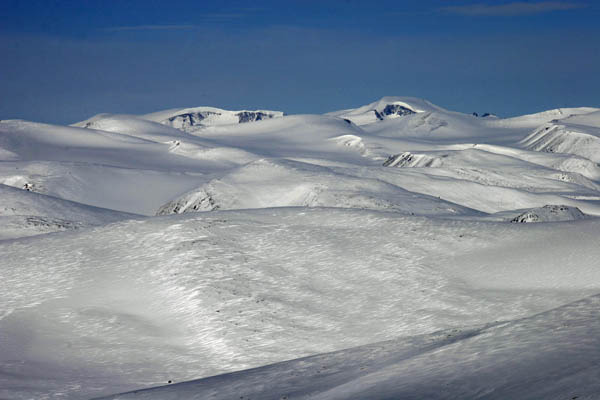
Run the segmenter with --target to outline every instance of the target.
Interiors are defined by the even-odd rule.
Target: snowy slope
[[[506,126],[511,126],[527,128],[533,128],[556,119],[562,119],[578,115],[583,115],[598,112],[600,109],[591,107],[579,107],[575,108],[561,108],[544,111],[537,113],[520,116],[498,120],[490,123]]]
[[[162,206],[158,211],[158,215],[196,211],[210,211],[218,209],[242,209],[292,206],[358,208],[392,210],[422,215],[451,215],[476,214],[476,212],[439,199],[424,195],[419,195],[375,179],[358,178],[337,173],[329,168],[301,162],[262,159],[244,166],[226,175],[213,180],[202,186]]]
[[[567,153],[577,155],[590,160],[596,163],[600,162],[600,118],[597,117],[600,113],[594,113],[592,117],[586,119],[582,118],[567,118],[563,120],[555,120],[542,126],[535,130],[521,142],[524,147],[531,150],[555,153]],[[585,122],[585,124],[581,123],[576,122]]]
[[[293,115],[275,119],[260,121],[250,124],[241,124],[229,126],[215,126],[207,127],[198,134],[202,139],[224,147],[242,148],[247,151],[266,157],[309,158],[325,160],[350,162],[361,164],[367,162],[364,158],[365,150],[356,143],[347,143],[350,137],[359,142],[364,132],[358,127],[335,117],[312,115]]]
[[[520,224],[437,220],[358,210],[279,209],[191,214],[117,223],[106,227],[0,243],[3,259],[0,271],[0,335],[8,339],[0,348],[0,361],[6,368],[0,374],[0,397],[38,399],[43,392],[67,398],[84,398],[166,383],[170,379],[177,382],[395,338],[430,333],[434,331],[526,317],[599,292],[600,271],[592,261],[600,257],[597,239],[600,229],[598,219],[556,223],[548,230],[541,224]]]
[[[174,193],[183,193],[197,186],[206,180],[201,174],[184,172],[126,168],[94,163],[39,161],[27,161],[23,162],[0,162],[0,183],[21,189],[27,186],[31,191],[98,207],[145,215],[154,215],[158,207],[173,197]]]
[[[88,206],[54,197],[44,195],[25,190],[16,189],[6,185],[0,184],[0,197],[2,201],[0,205],[0,240],[9,239],[71,229],[77,229],[88,226],[103,225],[121,220],[135,218],[140,216]]]
[[[600,351],[600,327],[597,310],[600,305],[600,296],[594,296],[552,310],[519,320],[494,323],[486,326],[442,331],[428,335],[405,338],[271,365],[250,370],[112,396],[103,399],[138,399],[262,399],[266,400],[297,399],[470,399],[474,398],[499,399],[594,399],[600,391],[600,372],[596,366]]]
[[[154,214],[157,208],[175,195],[188,191],[205,180],[204,175],[234,167],[259,157],[240,150],[203,144],[200,139],[162,125],[126,116],[113,116],[96,119],[97,125],[104,130],[57,126],[20,121],[0,121],[0,157],[4,155],[3,161],[0,165],[0,183],[21,188],[26,184],[31,185],[34,191],[95,206],[142,214]]]
[[[121,167],[153,169],[164,168],[195,169],[199,170],[202,166],[199,161],[186,159],[172,154],[169,150],[172,144],[154,141],[122,133],[90,129],[49,125],[17,120],[5,120],[0,122],[0,148],[17,155],[20,160],[66,161],[103,164]],[[211,163],[205,161],[204,168],[210,168]],[[7,161],[15,160],[14,156]]]
[[[100,114],[86,120],[76,123],[70,126],[120,133],[149,140],[158,141],[166,141],[176,139],[188,138],[190,136],[179,130],[171,128],[155,122],[149,121],[137,116],[132,115]]]

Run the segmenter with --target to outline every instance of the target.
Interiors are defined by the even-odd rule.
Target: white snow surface
[[[596,163],[600,162],[600,117],[600,113],[596,112],[586,119],[587,115],[571,117],[561,120],[555,120],[540,127],[533,132],[521,142],[523,146],[531,150],[555,153],[565,153],[574,154],[590,160]]]
[[[73,229],[77,229],[88,226],[104,225],[130,218],[138,218],[139,216],[91,206],[37,193],[31,191],[17,189],[0,183],[0,197],[2,201],[0,205],[0,223],[2,227],[0,231],[0,240],[36,235],[44,233]]]
[[[106,397],[105,399],[190,399],[231,399],[235,398],[275,400],[286,399],[476,399],[595,399],[600,389],[600,373],[593,359],[600,357],[600,328],[597,317],[597,309],[600,305],[600,296],[592,296],[556,309],[518,320],[492,323],[484,326],[440,331],[432,334],[379,343],[280,363],[236,373],[227,374],[184,383]],[[548,377],[559,377],[555,381]]]
[[[269,110],[231,111],[208,107],[168,110],[146,115],[101,114],[68,127],[17,120],[0,120],[0,399],[84,399],[122,393],[108,398],[189,399],[389,399],[394,398],[587,399],[600,398],[599,347],[600,235],[600,110],[593,108],[560,109],[512,118],[482,118],[450,111],[418,98],[386,97],[362,107],[319,115],[287,115]]]

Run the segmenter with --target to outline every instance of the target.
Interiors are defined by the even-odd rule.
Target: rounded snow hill
[[[348,120],[359,126],[389,119],[393,119],[408,115],[418,113],[438,111],[445,111],[444,109],[422,99],[410,97],[396,97],[388,96],[374,102],[355,109],[349,109],[331,112],[327,114]]]
[[[576,108],[561,108],[548,110],[537,113],[524,115],[520,116],[489,121],[490,124],[508,127],[533,128],[556,119],[562,119],[576,115],[582,115],[599,112],[600,109],[591,107],[578,107]]]
[[[178,171],[185,172],[210,172],[237,164],[228,160],[215,160],[214,157],[205,159],[201,157],[193,158],[182,156],[173,151],[175,142],[183,140],[181,135],[185,135],[185,140],[200,149],[204,148],[202,140],[174,129],[150,122],[126,116],[115,116],[117,117],[100,118],[95,122],[110,130],[89,129],[72,126],[61,126],[17,120],[0,121],[0,149],[4,150],[0,155],[8,154],[7,161],[24,160],[72,162],[79,162],[137,169]],[[130,134],[119,132],[121,130],[129,130]],[[205,147],[216,147],[212,145]]]
[[[152,113],[140,116],[141,118],[175,128],[187,132],[193,132],[207,126],[226,125],[251,122],[274,118],[282,117],[284,113],[280,111],[262,110],[243,110],[233,111],[221,109],[213,107],[191,107],[193,108],[175,109],[171,109]]]
[[[301,162],[286,160],[261,159],[239,168],[181,196],[165,204],[158,210],[157,215],[176,214],[201,211],[282,207],[327,207],[390,210],[419,215],[478,215],[476,211],[430,196],[413,193],[390,184],[375,179],[359,178],[335,172],[329,168]]]
[[[179,130],[132,115],[116,114],[99,114],[91,118],[71,125],[75,127],[85,128],[119,133],[154,141],[165,141],[186,138],[192,138],[194,137]]]
[[[385,98],[380,101],[356,110],[346,110],[339,112],[329,113],[356,123],[365,131],[378,138],[400,139],[417,141],[421,143],[438,144],[449,144],[468,140],[472,143],[513,143],[522,138],[526,131],[522,128],[517,128],[496,123],[497,118],[477,118],[472,115],[446,110],[423,100],[410,102],[411,98]],[[402,104],[412,108],[407,111],[394,113],[394,107],[403,107]],[[392,102],[394,99],[403,99],[407,101]],[[372,107],[379,107],[375,110],[365,111]],[[384,100],[390,99],[389,103]]]
[[[587,126],[600,127],[600,110],[597,111],[583,114],[574,114],[562,119],[563,122],[570,124],[583,125]]]
[[[238,148],[267,158],[282,157],[293,159],[313,159],[315,163],[344,162],[355,164],[377,165],[379,159],[377,155],[373,159],[361,144],[364,131],[357,126],[335,117],[319,115],[291,115],[244,124],[209,126],[193,133],[199,137],[215,146]]]
[[[17,238],[64,230],[76,229],[88,226],[97,226],[127,219],[140,218],[139,215],[115,211],[91,206],[54,197],[32,192],[26,184],[26,189],[17,189],[0,183],[0,197],[2,201],[0,205],[0,240]]]

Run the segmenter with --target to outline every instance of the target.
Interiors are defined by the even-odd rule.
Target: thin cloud
[[[218,21],[227,20],[234,20],[242,18],[246,16],[246,14],[240,13],[213,13],[211,14],[206,14],[202,15],[202,19],[207,20],[220,20]]]
[[[162,25],[156,24],[158,25],[144,25],[124,26],[110,27],[102,29],[107,32],[137,31],[157,31],[180,30],[187,30],[199,28],[199,25],[188,24]],[[209,14],[205,14],[200,16],[202,22],[212,23],[223,22],[238,20],[246,16],[245,14],[239,13],[213,13]]]
[[[109,32],[134,31],[151,31],[174,30],[184,30],[193,29],[197,27],[196,25],[137,25],[135,26],[126,26],[110,27],[102,30]]]
[[[483,4],[478,4],[459,6],[440,7],[439,11],[456,14],[471,16],[512,16],[529,15],[556,11],[560,11],[576,9],[586,7],[586,4],[562,1],[545,1],[541,2],[515,2],[497,5]]]

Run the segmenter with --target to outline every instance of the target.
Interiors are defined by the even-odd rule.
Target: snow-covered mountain
[[[101,114],[66,127],[19,120],[0,120],[0,398],[20,399],[43,398],[81,399],[137,390],[110,398],[275,398],[572,398],[597,397],[598,319],[600,206],[600,109],[587,107],[555,110],[510,118],[482,117],[451,111],[414,97],[385,97],[368,105],[321,115],[288,115],[275,111],[230,111],[209,107],[168,110],[145,115]]]
[[[412,114],[444,110],[424,100],[410,97],[385,97],[377,101],[355,109],[348,109],[329,113],[328,115],[336,116],[350,121],[358,125],[364,125],[388,119],[393,119]]]
[[[193,107],[195,108],[176,109],[166,110],[141,116],[145,119],[188,132],[193,132],[207,126],[222,125],[226,125],[251,122],[280,117],[284,115],[282,111],[258,110],[247,110],[233,111],[210,107]]]

